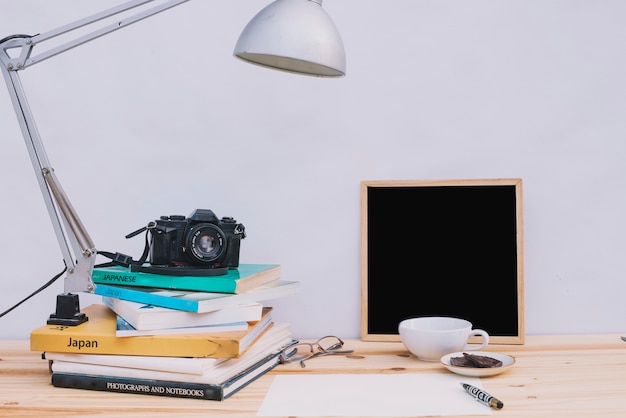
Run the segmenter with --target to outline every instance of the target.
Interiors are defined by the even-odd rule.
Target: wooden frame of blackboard
[[[470,320],[475,328],[485,329],[490,335],[490,344],[524,344],[522,179],[504,179],[432,180],[386,180],[361,182],[361,340],[366,341],[400,341],[397,327],[400,321],[409,317],[428,316],[454,316]]]

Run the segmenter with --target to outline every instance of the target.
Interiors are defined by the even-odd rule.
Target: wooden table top
[[[285,373],[449,373],[440,364],[420,361],[410,355],[400,342],[365,342],[357,340],[346,340],[346,347],[356,350],[352,355],[319,357],[313,360],[303,369],[296,364],[282,365],[223,402],[57,388],[51,385],[47,361],[41,359],[41,353],[29,351],[29,341],[0,340],[0,417],[15,417],[31,416],[44,417],[186,417],[201,416],[254,417],[275,375]],[[516,365],[501,375],[480,379],[484,389],[505,402],[505,408],[491,411],[494,417],[595,417],[626,417],[626,343],[617,335],[570,335],[526,336],[525,345],[490,345],[484,350],[506,353],[515,357]]]

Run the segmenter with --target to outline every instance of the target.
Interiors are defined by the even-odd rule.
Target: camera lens
[[[226,249],[226,242],[223,231],[215,225],[211,224],[195,224],[190,230],[186,238],[186,248],[189,249],[188,254],[196,261],[203,263],[209,263],[213,262],[221,257]]]

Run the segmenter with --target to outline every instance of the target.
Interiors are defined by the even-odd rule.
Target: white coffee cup
[[[483,349],[489,343],[489,336],[487,332],[481,329],[472,329],[472,323],[464,319],[449,317],[418,317],[406,319],[400,322],[398,328],[401,340],[407,349],[420,360],[431,361],[439,361],[443,355],[455,352]],[[473,336],[481,336],[483,340],[480,344],[469,344],[468,339]]]

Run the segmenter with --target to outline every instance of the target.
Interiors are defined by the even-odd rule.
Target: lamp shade
[[[346,62],[344,46],[338,31],[331,19],[322,7],[322,0],[276,0],[258,13],[247,25],[240,36],[234,50],[234,55],[247,62],[279,70],[300,74],[323,77],[340,77],[346,74]]]

